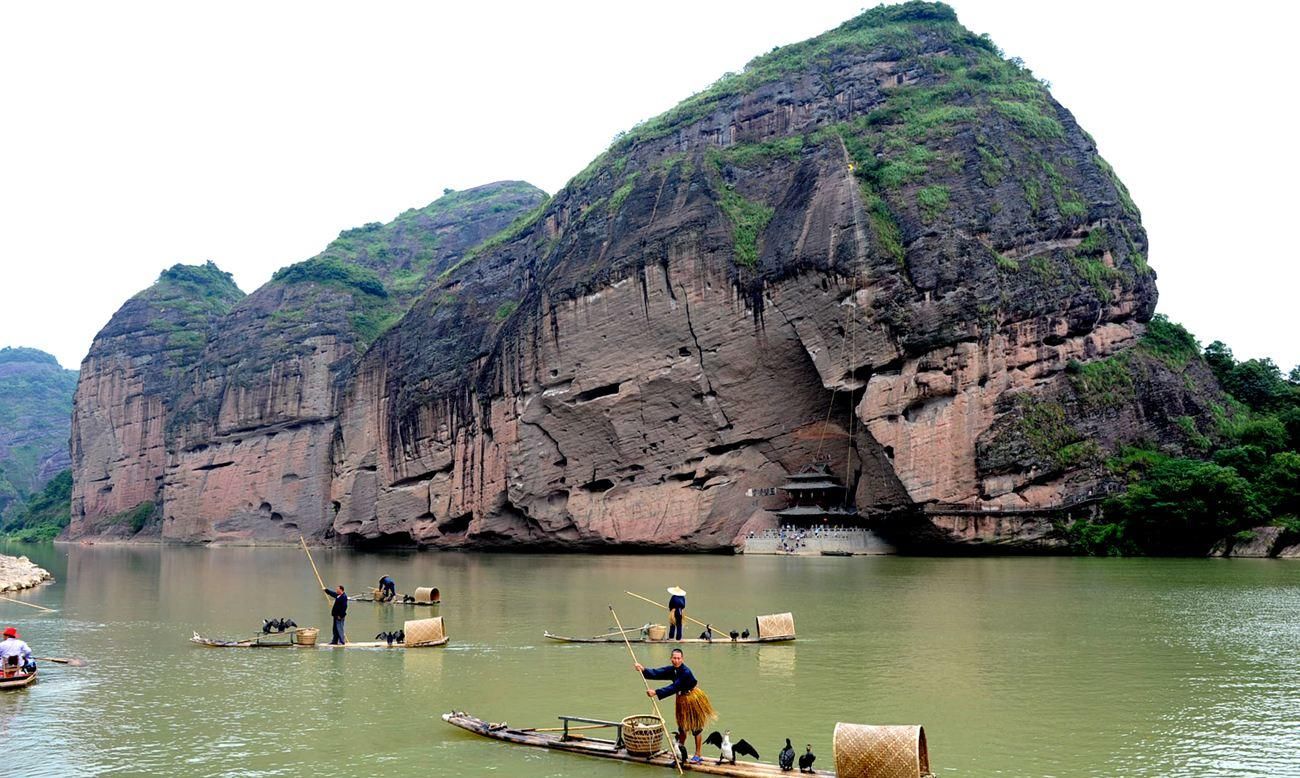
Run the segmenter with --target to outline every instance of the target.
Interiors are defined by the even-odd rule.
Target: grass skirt
[[[677,693],[676,698],[675,715],[679,729],[684,733],[698,733],[706,727],[709,721],[718,719],[718,715],[704,691],[698,686],[687,692]]]

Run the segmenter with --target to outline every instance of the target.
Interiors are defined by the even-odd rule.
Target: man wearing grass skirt
[[[692,732],[695,740],[695,755],[690,761],[697,764],[702,762],[702,731],[709,721],[717,719],[717,714],[705,692],[698,687],[698,682],[690,668],[685,665],[682,649],[674,648],[671,654],[671,665],[658,668],[646,668],[638,662],[633,665],[646,679],[657,680],[672,679],[672,684],[656,690],[646,689],[648,696],[661,699],[676,694],[675,714],[678,743],[685,745],[686,732]]]

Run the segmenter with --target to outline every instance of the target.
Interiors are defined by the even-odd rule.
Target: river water
[[[250,636],[266,617],[287,617],[329,633],[328,607],[301,549],[11,545],[0,552],[27,555],[56,575],[57,582],[20,596],[59,611],[49,615],[1,602],[6,623],[15,623],[38,655],[84,657],[83,669],[44,665],[40,681],[25,691],[0,693],[4,764],[9,775],[345,775],[650,776],[656,770],[483,741],[443,723],[438,715],[453,708],[517,726],[551,726],[559,714],[616,719],[649,709],[622,645],[549,645],[542,632],[593,635],[612,627],[608,603],[626,624],[662,619],[662,611],[622,594],[626,588],[666,602],[666,585],[688,589],[689,614],[726,629],[750,627],[756,614],[793,611],[800,639],[784,646],[687,646],[686,657],[731,730],[773,761],[785,738],[814,747],[819,767],[831,767],[831,733],[836,722],[924,724],[936,773],[943,776],[1300,776],[1300,563],[1282,561],[1043,558],[823,558],[314,552],[324,578],[356,591],[391,573],[402,591],[438,585],[451,644],[441,649],[328,651],[209,649],[188,644],[190,634]],[[429,613],[424,608],[384,608],[357,602],[347,622],[351,640],[367,639]],[[667,664],[665,646],[637,646],[643,663]]]

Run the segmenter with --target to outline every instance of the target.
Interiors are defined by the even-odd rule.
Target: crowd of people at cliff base
[[[771,539],[775,538],[778,542],[780,550],[792,553],[807,547],[807,539],[841,539],[867,532],[864,529],[844,526],[823,526],[817,525],[807,528],[790,525],[783,525],[779,528],[747,533],[747,540],[756,538]]]
[[[4,631],[3,638],[0,642],[0,667],[7,673],[15,666],[21,668],[22,672],[29,673],[35,669],[36,664],[29,646],[20,638],[16,628],[9,625]]]

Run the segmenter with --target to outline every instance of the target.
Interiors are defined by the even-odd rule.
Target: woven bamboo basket
[[[655,755],[661,750],[665,729],[663,720],[657,716],[651,715],[634,715],[622,719],[622,736],[625,748],[631,754],[647,757]]]
[[[647,639],[651,641],[661,641],[665,639],[667,635],[667,627],[664,625],[652,624],[647,627],[646,631]]]
[[[442,616],[425,619],[405,621],[403,627],[405,634],[405,646],[412,647],[440,642],[446,637]]]
[[[756,637],[791,637],[796,636],[792,613],[786,613],[774,614],[756,617]]]
[[[300,628],[293,634],[293,640],[297,645],[308,646],[315,646],[319,633],[319,628],[309,627],[307,628]]]
[[[920,725],[879,726],[837,723],[834,733],[833,747],[836,775],[840,778],[920,778],[931,774],[924,730]]]
[[[437,587],[420,587],[415,589],[413,595],[417,603],[435,603],[440,602],[440,593]]]

